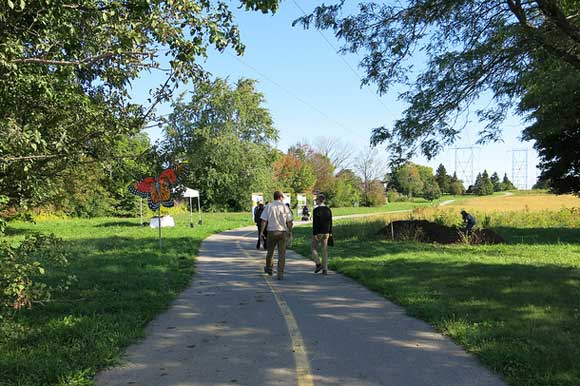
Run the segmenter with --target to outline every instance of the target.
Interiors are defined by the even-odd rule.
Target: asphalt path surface
[[[196,261],[197,272],[190,287],[181,294],[167,311],[152,322],[147,331],[147,338],[128,349],[122,365],[102,372],[94,379],[99,386],[137,385],[146,386],[219,386],[232,385],[265,386],[275,385],[320,386],[340,385],[351,386],[506,386],[501,380],[484,368],[470,355],[422,321],[407,316],[404,310],[347,278],[331,272],[326,276],[314,274],[312,262],[290,251],[287,258],[285,280],[279,281],[263,273],[265,252],[255,250],[255,226],[213,235],[204,241]]]

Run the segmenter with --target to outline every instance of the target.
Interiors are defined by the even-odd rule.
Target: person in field
[[[461,213],[462,216],[465,229],[465,234],[468,235],[470,234],[472,229],[476,223],[476,221],[475,217],[468,213],[464,210],[462,210]]]

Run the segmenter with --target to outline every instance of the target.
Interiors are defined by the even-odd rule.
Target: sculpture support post
[[[161,206],[159,206],[158,211],[158,217],[159,241],[159,245],[160,249],[162,248],[162,244],[161,227],[161,221],[160,210]]]

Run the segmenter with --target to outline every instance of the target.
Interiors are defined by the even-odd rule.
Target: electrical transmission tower
[[[455,152],[455,172],[458,178],[463,181],[466,186],[473,185],[475,180],[474,171],[474,150],[479,148],[475,146],[467,146],[465,147],[460,147],[454,148]]]
[[[529,149],[511,149],[512,157],[512,183],[519,189],[528,190],[528,153]]]

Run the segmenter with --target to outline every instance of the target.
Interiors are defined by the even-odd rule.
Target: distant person
[[[262,237],[261,230],[261,216],[264,209],[264,205],[263,202],[259,202],[257,206],[254,209],[254,221],[257,227],[258,234],[258,238],[256,247],[259,251],[260,247],[261,243],[262,243],[264,249],[266,249],[266,238]]]
[[[463,220],[463,221],[465,228],[465,234],[468,235],[470,234],[472,229],[476,223],[476,221],[475,217],[468,213],[464,210],[462,210],[461,213]]]
[[[286,248],[288,234],[291,233],[293,224],[293,217],[291,212],[287,206],[283,203],[284,196],[279,190],[274,193],[274,201],[264,207],[261,217],[261,235],[267,230],[267,247],[266,264],[264,268],[265,273],[269,275],[273,275],[273,259],[274,249],[278,247],[277,279],[282,280],[284,275]]]
[[[325,204],[325,196],[322,194],[318,194],[316,200],[317,205],[314,209],[313,214],[313,235],[311,247],[312,258],[316,264],[315,271],[316,274],[322,270],[322,274],[326,275],[328,270],[327,264],[328,262],[328,240],[332,232],[332,212]],[[322,264],[321,262],[317,250],[320,245],[322,253]]]
[[[302,221],[310,221],[310,214],[309,209],[307,205],[304,205],[302,209]]]

